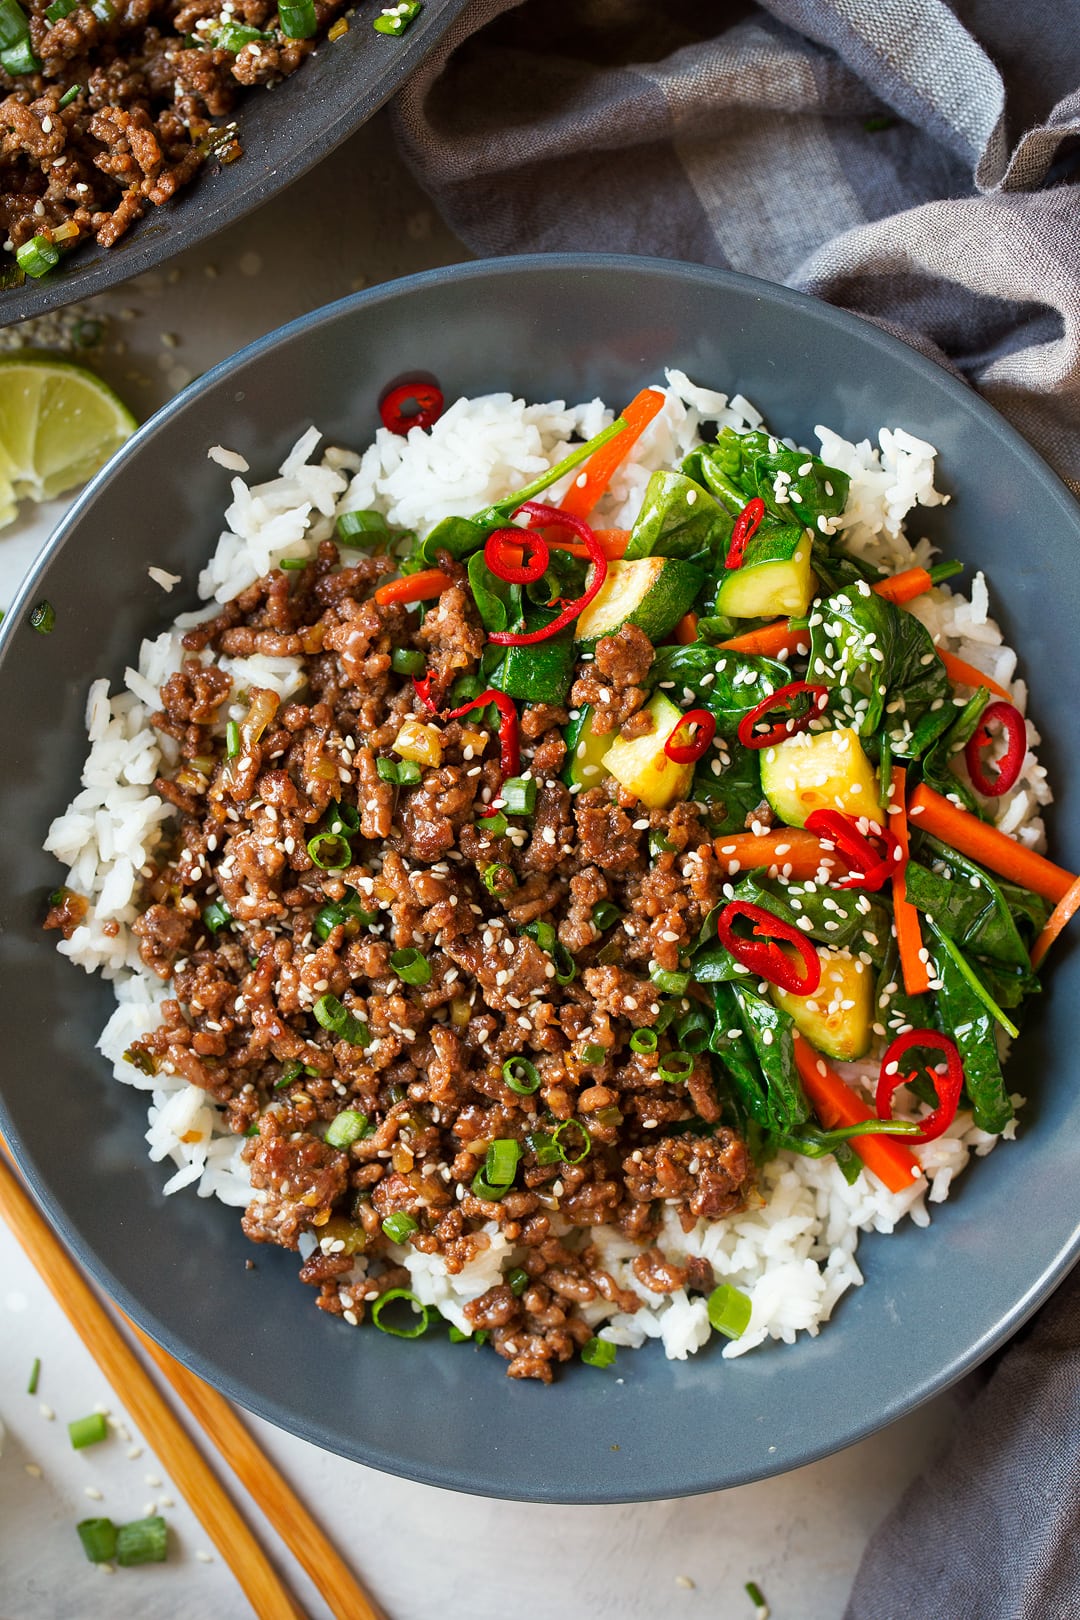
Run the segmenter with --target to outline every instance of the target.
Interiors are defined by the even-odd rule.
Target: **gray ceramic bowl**
[[[423,11],[401,39],[374,33],[371,8],[353,14],[347,35],[332,44],[323,40],[302,69],[276,87],[271,95],[259,88],[241,97],[235,116],[244,149],[244,157],[230,165],[211,164],[172,201],[151,210],[109,250],[90,243],[64,259],[60,268],[40,280],[27,278],[20,287],[0,292],[0,326],[37,316],[125,282],[231,225],[299,179],[358,129],[395,93],[456,19],[467,0],[426,0]]]
[[[536,1500],[593,1502],[678,1495],[745,1482],[804,1463],[846,1445],[911,1410],[985,1357],[1037,1307],[1078,1256],[1080,1056],[1073,1020],[1080,997],[1080,952],[1062,948],[1048,995],[1012,1054],[1011,1081],[1030,1099],[1020,1140],[972,1167],[930,1228],[862,1242],[866,1286],[845,1298],[822,1336],[726,1363],[712,1347],[685,1363],[666,1362],[655,1348],[620,1356],[616,1377],[575,1364],[552,1389],[509,1381],[495,1357],[436,1337],[407,1344],[321,1316],[296,1276],[296,1257],[247,1245],[235,1213],[187,1194],[162,1199],[163,1172],[144,1157],[144,1097],[116,1085],[93,1049],[111,993],[60,959],[38,926],[58,869],[38,848],[46,825],[77,787],[86,685],[93,674],[119,675],[141,636],[158,632],[192,595],[164,597],[145,572],[151,561],[193,580],[218,531],[227,479],[205,456],[213,442],[238,447],[264,477],[312,420],[336,440],[362,445],[374,429],[380,383],[413,368],[436,372],[449,395],[511,388],[534,398],[628,397],[667,363],[755,400],[778,429],[806,439],[820,420],[855,438],[900,423],[938,445],[953,504],[917,523],[967,563],[986,567],[996,610],[1022,655],[1060,804],[1049,820],[1056,858],[1080,866],[1080,789],[1071,652],[1080,611],[1080,511],[1038,457],[991,409],[940,369],[859,320],[777,287],[709,270],[639,260],[552,256],[455,267],[362,293],[283,329],[211,372],[146,425],[84,494],[48,546],[5,624],[0,652],[0,704],[8,719],[0,793],[0,969],[2,976],[3,1128],[51,1218],[94,1276],[149,1333],[232,1398],[315,1443],[377,1467],[453,1488]],[[55,604],[58,625],[48,638],[27,629],[27,611],[43,595]]]

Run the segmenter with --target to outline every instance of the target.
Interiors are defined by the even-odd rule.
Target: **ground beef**
[[[498,733],[480,716],[446,721],[391,666],[394,647],[424,652],[437,711],[458,675],[477,677],[484,643],[457,564],[446,558],[453,583],[422,616],[373,601],[381,558],[345,567],[328,541],[305,570],[269,574],[184,637],[192,661],[165,682],[154,724],[178,744],[180,760],[160,788],[181,810],[147,870],[136,934],[144,960],[169,988],[158,1027],[133,1044],[128,1057],[147,1073],[172,1072],[204,1090],[246,1144],[254,1195],[242,1222],[251,1239],[304,1250],[303,1279],[317,1291],[319,1308],[358,1324],[381,1291],[409,1284],[400,1245],[438,1257],[456,1274],[486,1251],[496,1222],[514,1259],[465,1312],[516,1377],[547,1380],[594,1332],[582,1312],[599,1301],[631,1313],[661,1294],[712,1287],[708,1265],[664,1253],[661,1220],[669,1205],[686,1228],[740,1208],[752,1184],[752,1165],[707,1054],[676,1084],[659,1071],[675,1040],[652,967],[679,968],[725,882],[702,813],[690,804],[650,813],[612,782],[580,793],[561,781],[563,710],[536,704],[521,713],[522,767],[537,782],[534,809],[488,826],[485,812],[501,786]],[[627,626],[578,667],[577,688],[604,681],[612,727],[634,719],[653,651],[639,630]],[[227,758],[225,721],[236,697],[220,658],[281,651],[306,659],[307,690],[285,705],[263,688],[245,691],[240,753]],[[434,727],[438,758],[401,786],[385,778],[404,719]],[[613,1278],[590,1234],[609,1225],[642,1246],[630,1271]],[[484,1181],[489,1143],[509,1140],[520,1152],[512,1186],[499,1198]],[[79,896],[57,895],[48,923],[69,933],[84,915]],[[656,1050],[630,1048],[634,1030],[657,1027]],[[402,951],[422,958],[417,983],[407,973]],[[327,1143],[327,1127],[341,1114],[351,1125]],[[659,828],[669,848],[651,852],[649,832]],[[593,918],[601,901],[616,908],[600,927]]]
[[[220,6],[204,0],[119,0],[109,9],[81,4],[54,24],[45,15],[51,0],[22,0],[37,68],[14,76],[0,68],[0,218],[8,253],[39,235],[66,252],[89,239],[109,248],[150,208],[162,205],[188,184],[203,165],[228,163],[242,154],[234,125],[215,125],[233,112],[246,85],[276,83],[299,67],[320,41],[284,39],[272,0],[246,0],[231,12],[231,23],[256,26],[266,38],[231,49]],[[314,0],[320,36],[343,6],[343,0]],[[60,103],[70,89],[77,92],[65,106]],[[12,262],[9,276],[21,274]]]
[[[571,694],[572,700],[578,706],[592,705],[592,729],[595,735],[604,735],[622,727],[626,736],[641,735],[641,727],[633,725],[632,718],[648,699],[643,684],[652,664],[654,649],[644,632],[634,624],[626,623],[613,635],[602,639],[597,643],[594,658],[574,684]]]

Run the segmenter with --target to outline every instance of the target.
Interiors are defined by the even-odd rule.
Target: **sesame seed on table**
[[[296,1487],[393,1620],[430,1620],[435,1592],[441,1620],[463,1620],[505,1604],[503,1560],[476,1558],[476,1546],[510,1548],[522,1590],[541,1579],[551,1616],[589,1614],[593,1620],[651,1620],[656,1614],[749,1614],[744,1583],[753,1578],[766,1594],[775,1620],[832,1620],[840,1613],[867,1538],[925,1461],[944,1444],[963,1397],[948,1393],[879,1435],[821,1463],[754,1485],[684,1501],[591,1508],[543,1507],[465,1497],[374,1473],[251,1419],[256,1438]],[[6,1228],[0,1226],[0,1520],[6,1529],[0,1575],[0,1615],[39,1620],[244,1620],[249,1607],[159,1461],[150,1454],[87,1352]],[[395,158],[382,115],[329,158],[309,181],[203,247],[77,309],[50,314],[33,334],[0,330],[0,353],[23,339],[88,360],[144,417],[215,362],[287,320],[362,286],[467,257]],[[85,1561],[73,1526],[94,1513],[124,1521],[141,1517],[154,1504],[174,1532],[168,1564],[104,1575]],[[0,537],[0,608],[5,605],[66,502],[26,509]],[[309,229],[344,191],[351,207],[338,211],[339,252],[312,261]],[[102,1444],[72,1451],[67,1422],[104,1407],[110,1435]],[[325,1620],[326,1606],[285,1554],[280,1557],[311,1620]],[[34,1357],[42,1359],[37,1393],[25,1389]],[[299,1329],[310,1309],[302,1293],[296,1302]],[[254,1508],[251,1521],[278,1557]],[[355,1536],[357,1513],[364,1513],[364,1536]]]

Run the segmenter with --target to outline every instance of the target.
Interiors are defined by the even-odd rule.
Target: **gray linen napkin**
[[[958,372],[999,408],[1080,494],[1080,10],[1071,0],[845,0],[764,0],[761,8],[732,0],[474,0],[395,102],[396,132],[407,161],[461,239],[481,254],[575,249],[651,254],[725,266],[787,284],[856,311]],[[1003,1354],[971,1403],[949,1452],[918,1481],[870,1542],[844,1620],[1059,1620],[1080,1614],[1080,1283],[1075,1275]]]
[[[583,250],[653,254],[728,267],[794,286],[866,316],[959,372],[1004,413],[1078,491],[1080,485],[1080,8],[1071,0],[872,0],[766,0],[763,6],[702,0],[473,0],[394,103],[402,153],[451,226],[478,253]]]

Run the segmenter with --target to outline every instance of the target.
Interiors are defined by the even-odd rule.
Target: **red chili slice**
[[[819,716],[828,704],[829,688],[799,680],[780,688],[749,711],[739,722],[737,730],[738,739],[746,748],[761,749],[782,741],[792,735],[806,730],[812,720]],[[795,698],[804,693],[813,694],[813,701],[806,711],[777,724],[764,733],[756,733],[754,727],[776,709],[790,709]]]
[[[433,676],[427,672],[422,678],[413,677],[413,683],[416,694],[421,703],[434,714],[438,714],[438,706],[432,695],[432,689]]]
[[[509,528],[493,532],[485,542],[484,557],[488,568],[498,577],[510,583],[527,584],[541,579],[548,566],[550,555],[548,546],[540,535],[517,528]],[[524,551],[526,555],[519,563],[513,555],[510,548]]]
[[[845,878],[834,880],[834,887],[878,890],[905,865],[902,843],[888,829],[869,820],[866,833],[860,827],[857,819],[836,810],[821,808],[813,811],[805,822],[806,829],[825,838],[841,853],[851,869]]]
[[[970,778],[977,791],[985,797],[1000,797],[1009,791],[1019,778],[1027,748],[1026,728],[1023,717],[1015,706],[1005,701],[990,702],[983,711],[977,729],[965,747],[965,760]],[[982,754],[992,741],[989,726],[994,720],[1000,723],[1006,735],[1006,750],[1004,756],[996,762],[996,776],[986,776]]]
[[[819,988],[821,976],[821,963],[815,948],[801,931],[762,907],[747,901],[735,900],[724,907],[717,919],[718,938],[733,956],[758,976],[797,996],[809,996]],[[780,948],[776,939],[795,947],[801,956],[804,973],[801,978],[796,966]],[[751,922],[754,936],[761,936],[762,942],[736,934],[733,925],[740,916]]]
[[[457,709],[448,712],[446,719],[455,719],[493,702],[499,711],[500,768],[504,779],[518,775],[520,764],[518,717],[515,703],[507,694],[496,689],[488,689],[473,700]]]
[[[754,498],[749,501],[736,518],[725,562],[726,569],[737,569],[742,566],[749,541],[757,531],[765,514],[765,502],[760,498]]]
[[[393,433],[404,436],[414,427],[429,429],[441,416],[444,406],[444,396],[436,385],[426,381],[416,380],[403,383],[388,390],[379,401],[379,411],[384,426]]]
[[[707,709],[696,709],[686,713],[673,728],[664,745],[665,755],[677,764],[696,763],[704,756],[713,740],[718,725],[715,718]],[[690,741],[676,744],[675,739],[678,733],[691,727],[697,727]]]
[[[591,582],[581,597],[562,606],[562,611],[548,624],[532,632],[491,632],[488,638],[492,643],[510,646],[530,645],[550,638],[578,618],[600,591],[607,577],[608,560],[597,535],[587,523],[571,514],[542,503],[526,502],[512,515],[529,514],[529,528],[560,527],[570,529],[583,542],[593,566]]]
[[[945,1075],[934,1073],[933,1078],[940,1105],[920,1123],[921,1134],[908,1140],[919,1142],[928,1142],[942,1135],[955,1118],[964,1081],[963,1063],[958,1049],[950,1037],[936,1030],[923,1028],[909,1030],[898,1036],[889,1046],[883,1056],[875,1098],[876,1111],[879,1118],[887,1120],[892,1118],[892,1098],[897,1088],[912,1081],[918,1072],[917,1068],[906,1075],[900,1073],[901,1058],[912,1048],[930,1049],[943,1053],[946,1060]]]

